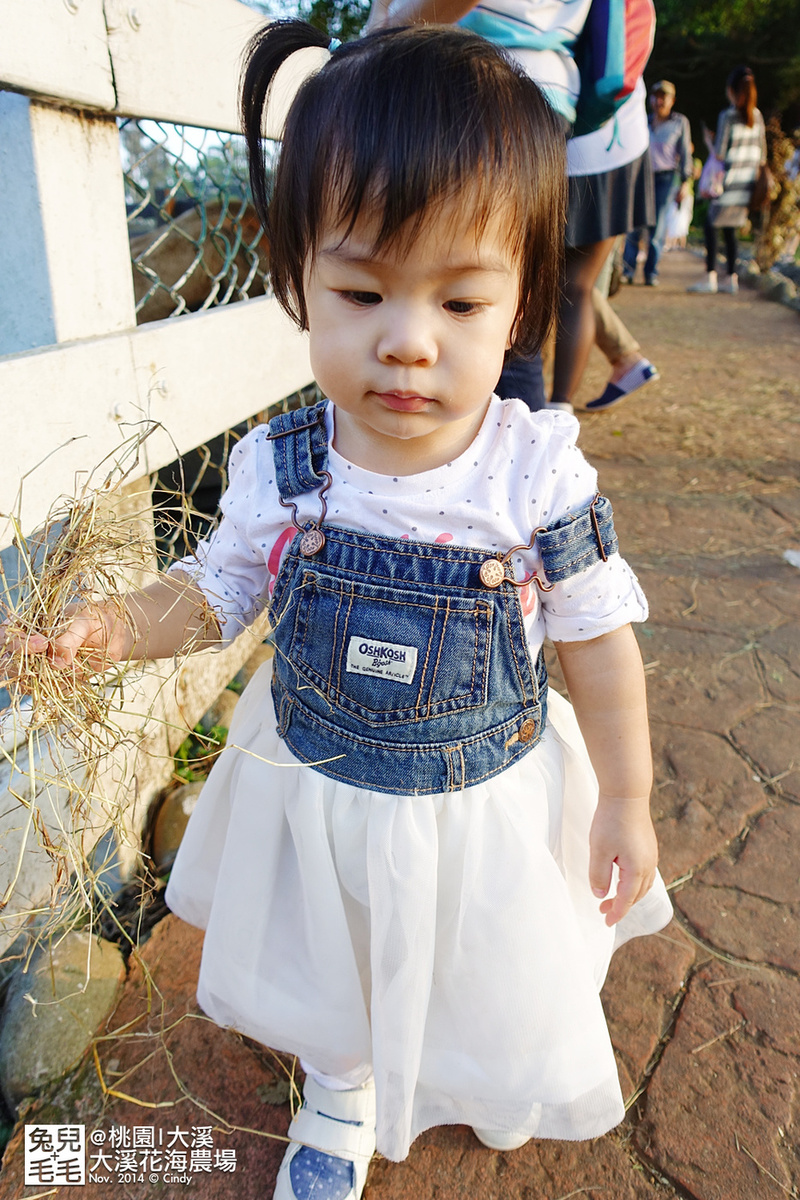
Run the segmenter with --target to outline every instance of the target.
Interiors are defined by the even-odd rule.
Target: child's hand
[[[85,664],[93,669],[103,669],[111,661],[119,661],[127,657],[132,643],[131,629],[123,614],[113,605],[74,605],[67,608],[62,631],[53,639],[35,632],[25,634],[13,628],[13,620],[6,621],[0,628],[0,652],[11,666],[15,657],[23,654],[47,654],[53,666],[59,668],[71,668]]]
[[[612,864],[616,862],[619,872],[619,880],[615,897],[605,898],[599,907],[609,926],[616,924],[649,889],[654,880],[658,857],[657,841],[649,810],[648,798],[622,799],[608,797],[601,794],[590,832],[590,884],[595,895],[606,897],[611,883]]]

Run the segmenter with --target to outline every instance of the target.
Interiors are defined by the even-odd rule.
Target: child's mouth
[[[416,393],[392,391],[376,393],[387,407],[396,411],[407,412],[418,412],[423,410],[432,402],[431,398],[420,395]]]

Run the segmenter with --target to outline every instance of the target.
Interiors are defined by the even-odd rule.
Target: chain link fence
[[[268,294],[269,282],[265,238],[250,197],[244,138],[214,131],[147,120],[121,120],[120,135],[137,320],[139,324]]]
[[[250,196],[244,137],[148,120],[121,120],[120,135],[137,320],[140,324],[270,294],[266,242]],[[315,402],[320,397],[315,384],[308,387],[194,449],[158,472],[152,483],[159,557],[162,567],[188,553],[213,528],[221,495],[227,485],[227,466],[232,446],[258,423],[280,412]],[[274,142],[267,162],[274,158]]]

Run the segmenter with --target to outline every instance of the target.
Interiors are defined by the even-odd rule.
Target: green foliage
[[[785,128],[800,120],[800,22],[797,15],[797,0],[656,0],[658,22],[654,50],[646,74],[649,83],[663,77],[672,80],[677,88],[676,108],[691,117],[696,145],[700,146],[700,122],[704,121],[713,128],[718,112],[726,106],[725,81],[731,69],[742,62],[750,65],[754,71],[759,95],[759,106],[767,118],[773,112],[786,112]]]
[[[206,732],[199,723],[177,750],[174,757],[175,775],[186,782],[197,782],[205,779],[219,754],[225,746],[228,730],[220,725],[216,725]]]
[[[370,4],[364,0],[300,0],[298,15],[322,32],[343,42],[358,37],[365,23],[370,10]]]
[[[366,21],[370,8],[370,0],[244,0],[248,5],[268,17],[298,17],[304,19],[331,38],[335,37],[343,42],[358,37]]]

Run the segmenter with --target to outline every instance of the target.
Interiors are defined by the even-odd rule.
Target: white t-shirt
[[[327,495],[327,523],[357,531],[414,540],[481,548],[493,554],[528,542],[535,527],[548,524],[588,503],[597,492],[596,473],[576,447],[578,420],[564,413],[530,412],[521,401],[493,398],[475,440],[462,455],[442,467],[411,476],[384,476],[348,462],[331,447],[336,412],[330,404],[326,414],[330,450],[328,469],[334,479]],[[221,501],[223,519],[214,534],[177,567],[191,574],[217,612],[225,642],[251,623],[267,603],[281,560],[295,533],[288,508],[281,507],[275,477],[272,443],[266,439],[267,426],[257,426],[232,450],[229,472],[230,484]],[[542,594],[534,583],[519,590],[531,654],[537,654],[546,635],[555,641],[585,641],[647,616],[647,604],[632,570],[617,553]],[[542,566],[537,550],[521,551],[512,558],[516,579],[525,579]],[[320,502],[316,492],[295,497],[300,525],[320,517]]]
[[[570,139],[567,143],[567,173],[569,177],[589,175],[610,171],[626,165],[641,157],[649,145],[649,132],[646,107],[646,92],[644,81],[640,79],[631,95],[620,107],[614,117],[592,133]]]

